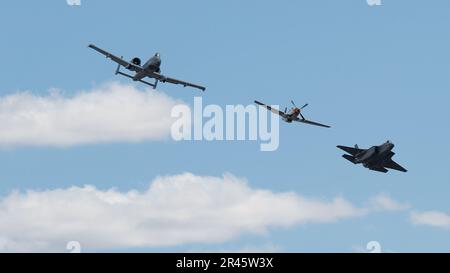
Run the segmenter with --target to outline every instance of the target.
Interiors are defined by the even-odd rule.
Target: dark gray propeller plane
[[[284,121],[290,123],[293,121],[301,122],[307,124],[323,127],[328,128],[330,128],[330,126],[322,124],[305,119],[305,118],[301,113],[301,112],[304,108],[308,106],[308,104],[306,104],[300,108],[299,109],[291,99],[291,101],[293,108],[288,112],[286,107],[284,112],[273,108],[271,106],[267,105],[255,100],[254,102],[259,105],[264,107],[276,114],[280,115]],[[298,117],[300,116],[301,118]]]
[[[130,62],[124,60],[123,57],[118,57],[90,43],[89,47],[104,55],[110,59],[118,64],[115,74],[118,74],[130,78],[134,81],[138,81],[148,85],[156,89],[158,82],[177,84],[183,85],[184,87],[188,86],[199,89],[205,92],[206,88],[205,87],[195,84],[179,80],[162,75],[160,67],[161,65],[161,61],[160,54],[156,53],[153,57],[148,60],[145,64],[141,66],[141,61],[138,57],[133,58]],[[131,75],[124,73],[120,71],[121,66],[122,66],[131,71],[135,72],[135,74]],[[142,79],[147,77],[156,79],[153,84]]]
[[[354,148],[343,146],[336,146],[339,148],[350,154],[351,155],[345,154],[343,156],[344,158],[355,164],[363,164],[363,166],[371,170],[386,173],[389,171],[385,168],[397,170],[403,172],[407,172],[407,170],[391,159],[396,154],[392,151],[395,145],[389,141],[387,142],[383,144],[378,146],[374,146],[368,149],[360,149],[356,144]]]

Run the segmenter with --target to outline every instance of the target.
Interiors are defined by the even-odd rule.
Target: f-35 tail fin
[[[346,154],[345,153],[342,157],[346,159],[355,164],[356,164],[356,161],[354,157]]]

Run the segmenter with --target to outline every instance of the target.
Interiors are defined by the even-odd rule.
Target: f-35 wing
[[[164,83],[167,82],[167,83],[178,84],[183,85],[184,87],[188,86],[199,89],[203,91],[207,90],[206,89],[205,87],[195,84],[183,81],[168,77],[165,76],[155,72],[154,72],[146,76],[153,78],[154,78]]]
[[[369,169],[371,170],[381,172],[386,173],[389,171],[383,167],[373,167]]]
[[[407,172],[407,170],[391,159],[392,160],[387,161],[384,165],[385,169],[386,168],[397,170],[403,172]]]
[[[359,154],[364,151],[364,150],[356,148],[343,146],[339,145],[336,147],[338,148],[345,151],[346,152],[354,156],[358,155]]]
[[[296,118],[296,119],[293,120],[307,124],[323,127],[328,128],[330,128],[330,126],[315,122],[309,120]]]
[[[143,68],[137,65],[124,60],[123,58],[120,58],[92,44],[91,44],[87,47],[89,47],[95,50],[113,61],[126,68],[132,71],[139,72],[143,70]]]
[[[271,106],[267,105],[255,100],[254,102],[259,105],[264,107],[270,111],[283,117],[285,117],[286,114],[283,112],[273,108]]]

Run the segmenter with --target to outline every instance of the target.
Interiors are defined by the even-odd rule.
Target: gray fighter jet
[[[315,122],[305,119],[301,112],[304,108],[308,106],[310,104],[305,104],[305,105],[299,108],[295,105],[295,104],[291,99],[291,102],[293,106],[289,112],[288,111],[287,107],[286,107],[284,112],[273,108],[270,106],[255,100],[254,102],[259,105],[264,107],[270,111],[276,114],[280,115],[283,120],[288,123],[292,123],[292,121],[295,121],[303,123],[322,127],[329,128],[330,128],[330,126]],[[300,116],[301,118],[298,117]]]
[[[351,155],[345,154],[343,156],[344,158],[355,164],[363,164],[363,166],[371,170],[386,173],[389,171],[386,168],[397,170],[403,172],[407,172],[407,170],[392,160],[392,157],[396,154],[392,150],[395,145],[389,141],[383,144],[378,146],[374,146],[368,149],[360,149],[356,144],[354,148],[343,146],[336,146],[339,148],[350,154]]]
[[[188,86],[199,89],[205,92],[206,88],[205,87],[195,84],[179,80],[162,75],[160,67],[161,65],[161,60],[160,55],[161,54],[157,53],[151,58],[141,67],[141,61],[138,57],[133,58],[130,62],[124,60],[123,57],[118,57],[90,43],[89,47],[95,50],[118,64],[115,74],[118,74],[130,78],[134,81],[138,81],[148,85],[156,89],[157,85],[159,81],[164,83],[166,82],[174,84],[179,84],[184,86],[184,87]],[[120,71],[121,66],[122,66],[131,71],[135,72],[135,74],[131,75],[124,73]],[[153,84],[142,79],[147,77],[156,79]]]

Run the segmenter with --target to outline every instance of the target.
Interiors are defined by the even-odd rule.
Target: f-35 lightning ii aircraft
[[[300,122],[308,124],[327,128],[330,128],[330,126],[322,124],[305,119],[305,117],[301,114],[301,110],[308,106],[308,104],[306,104],[300,108],[299,109],[291,99],[291,102],[294,107],[288,112],[286,107],[284,112],[273,108],[271,106],[267,105],[255,100],[254,102],[259,105],[264,107],[276,114],[280,115],[284,121],[290,123],[294,121]],[[297,117],[300,116],[301,118]]]
[[[120,58],[90,43],[89,47],[104,55],[108,58],[119,64],[115,73],[132,79],[132,80],[141,82],[150,86],[152,86],[155,90],[159,81],[164,83],[166,82],[174,84],[179,84],[184,86],[184,87],[188,86],[199,89],[205,92],[206,88],[205,87],[195,84],[187,82],[164,76],[165,75],[160,74],[161,58],[158,52],[143,65],[141,67],[141,61],[138,57],[133,58],[130,62],[124,60],[122,57]],[[122,66],[131,71],[135,72],[135,74],[131,75],[121,72],[119,68]],[[156,79],[153,84],[142,79],[147,77]]]
[[[407,172],[407,170],[392,160],[392,157],[396,154],[392,150],[395,145],[389,141],[383,144],[378,146],[374,146],[368,149],[360,149],[356,144],[354,148],[343,146],[336,146],[339,148],[350,154],[351,155],[344,154],[343,157],[351,162],[355,164],[363,164],[363,166],[371,170],[386,173],[389,171],[386,168],[397,170],[403,172]]]

